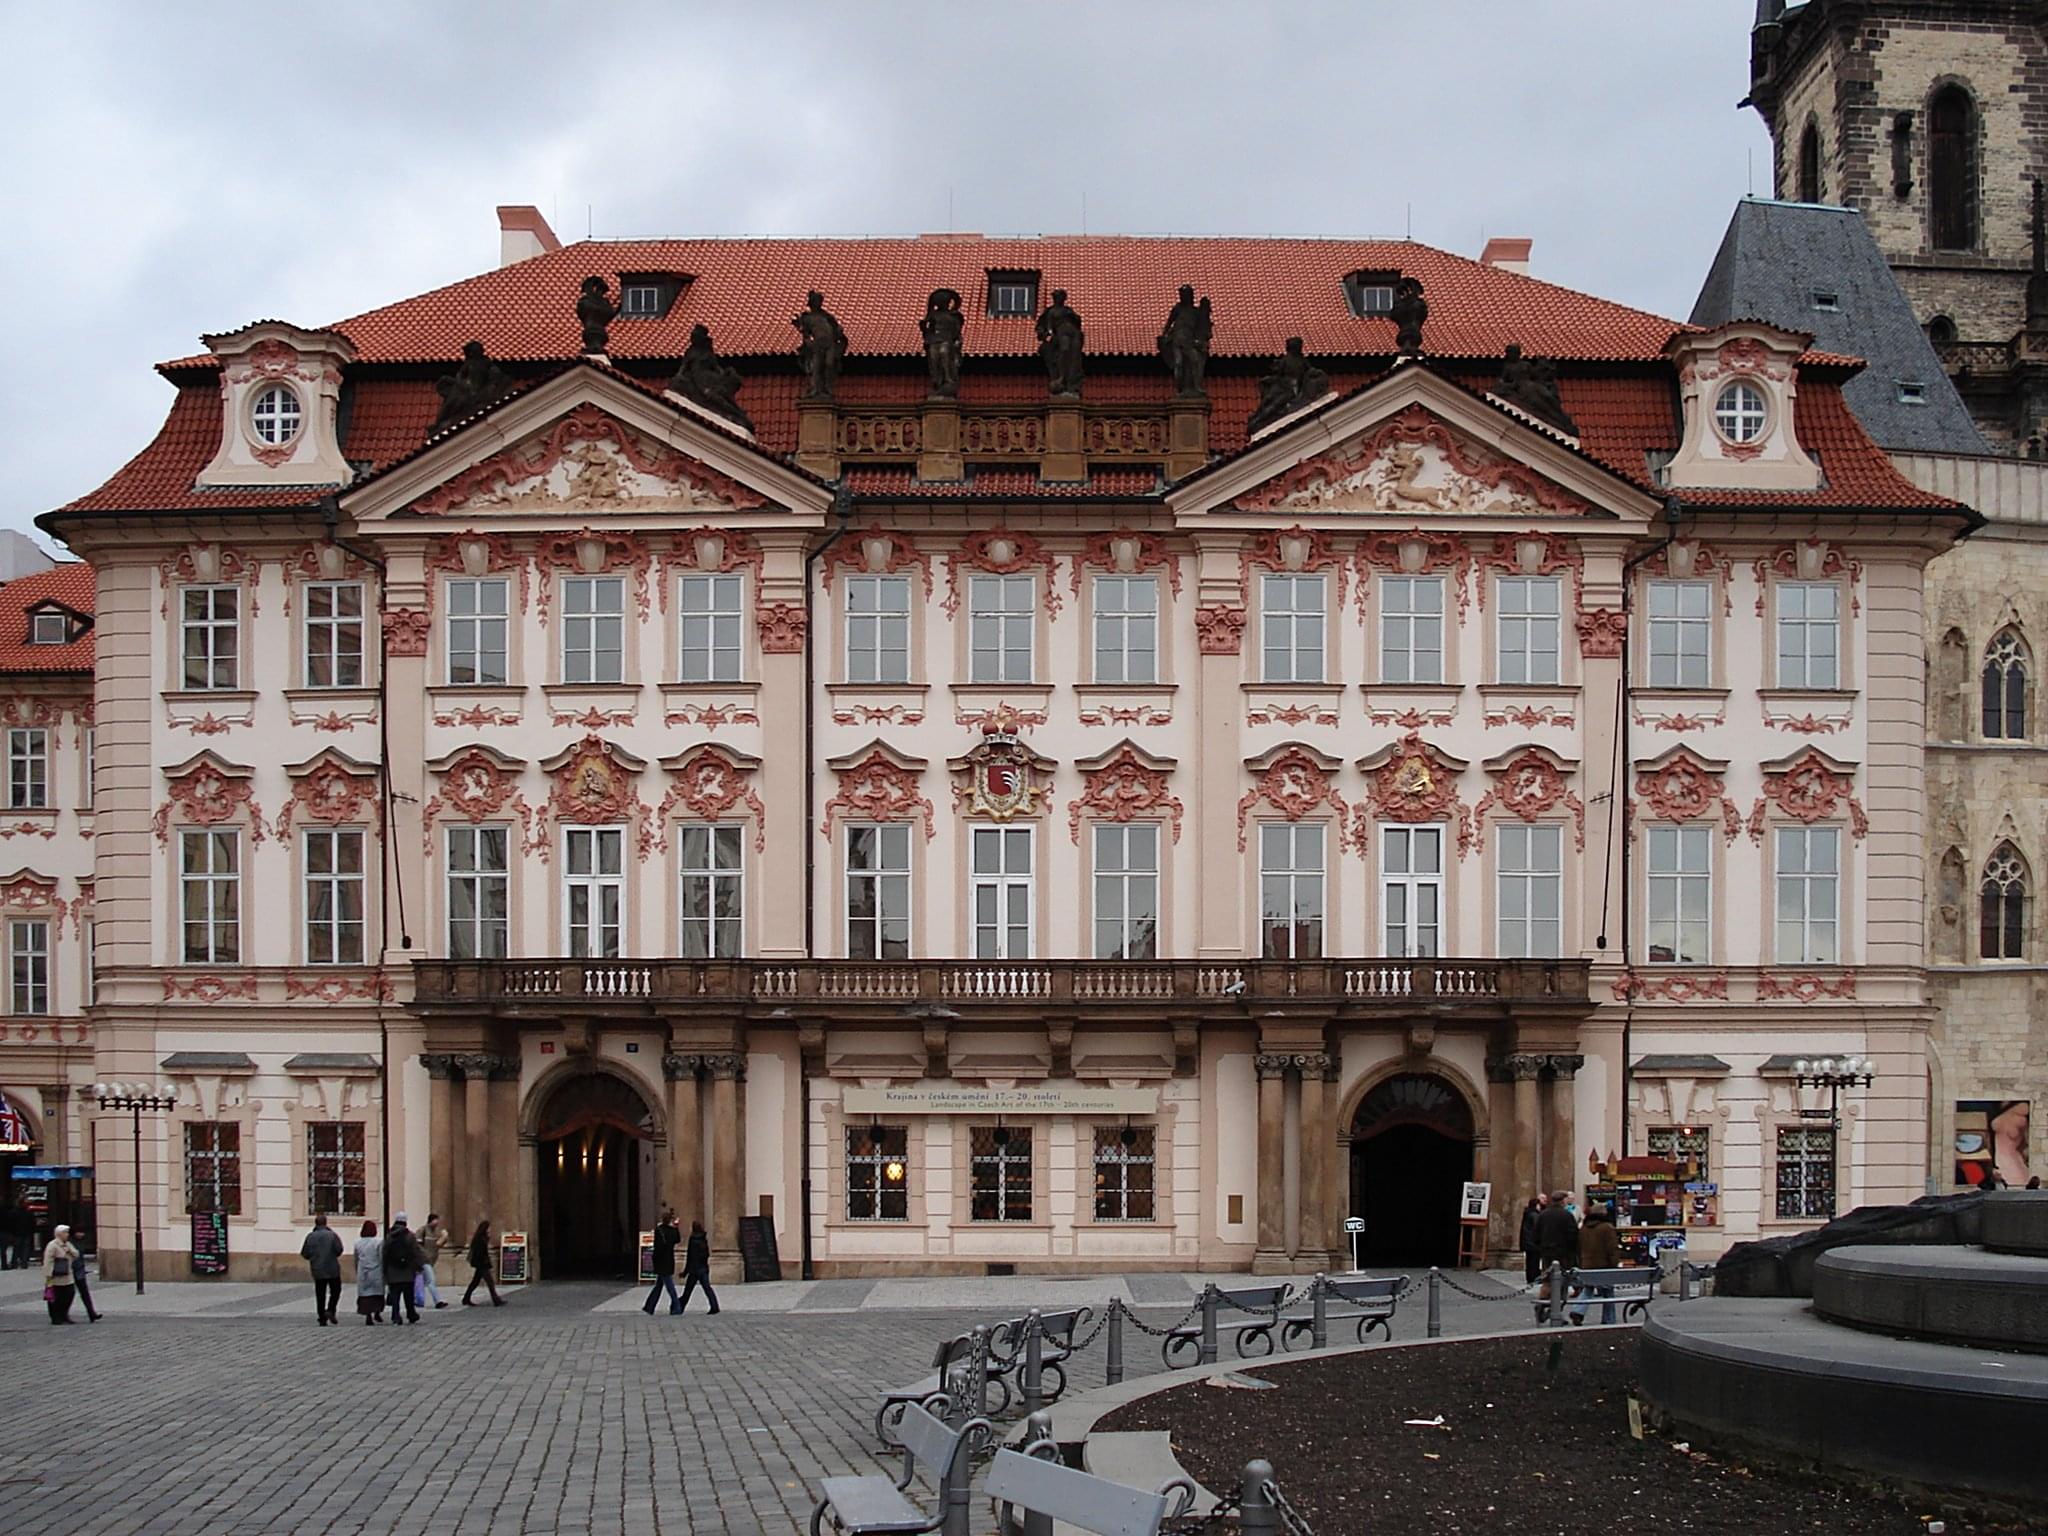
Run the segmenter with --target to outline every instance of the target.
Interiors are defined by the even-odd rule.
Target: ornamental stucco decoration
[[[1626,613],[1616,609],[1595,608],[1582,610],[1574,621],[1579,640],[1581,656],[1585,658],[1617,658],[1621,655],[1627,632]]]
[[[1572,579],[1573,609],[1577,610],[1582,603],[1584,584],[1584,558],[1574,543],[1558,535],[1532,529],[1526,532],[1496,534],[1491,550],[1480,559],[1482,578],[1478,585],[1478,602],[1482,610],[1486,607],[1488,583],[1484,579],[1485,571],[1498,571],[1511,576],[1548,576],[1568,573]]]
[[[1244,606],[1210,605],[1196,609],[1195,617],[1200,653],[1207,655],[1236,655],[1240,653],[1247,616]]]
[[[228,978],[214,973],[184,976],[164,972],[161,977],[162,998],[166,1001],[176,1000],[214,1003],[233,998],[254,1001],[258,998],[258,983],[255,975],[246,973]]]
[[[1831,980],[1815,974],[1803,974],[1781,977],[1766,973],[1759,973],[1756,983],[1756,995],[1759,1001],[1780,1000],[1810,1003],[1826,999],[1853,1000],[1857,994],[1855,973],[1844,972]]]
[[[230,774],[209,758],[204,758],[170,779],[168,799],[159,806],[151,822],[158,844],[168,845],[172,820],[204,828],[220,825],[246,813],[253,843],[260,845],[266,837],[265,815],[253,797],[251,780],[244,774]]]
[[[477,578],[495,575],[517,575],[519,614],[527,612],[531,596],[531,566],[526,556],[509,535],[467,530],[442,538],[426,556],[425,569],[430,579],[435,571]],[[427,609],[432,611],[437,583],[429,579]]]
[[[1765,771],[1763,796],[1756,801],[1747,827],[1753,840],[1762,841],[1769,808],[1774,805],[1780,815],[1808,825],[1846,813],[1852,837],[1861,841],[1868,833],[1868,816],[1853,792],[1853,773],[1837,771],[1811,746],[1785,766]]]
[[[1182,589],[1180,560],[1160,535],[1121,527],[1115,530],[1090,534],[1080,554],[1071,561],[1070,588],[1077,598],[1082,590],[1084,570],[1092,568],[1111,574],[1134,575],[1162,568],[1167,572],[1171,592],[1178,597]]]
[[[653,827],[666,828],[672,813],[680,806],[698,820],[713,822],[725,817],[735,805],[744,805],[754,822],[754,849],[757,854],[765,850],[765,806],[751,784],[752,769],[734,761],[717,748],[704,747],[692,752],[682,765],[672,771],[670,785],[658,807],[647,836],[654,836]],[[642,849],[641,857],[644,862],[652,849]]]
[[[1718,574],[1720,581],[1725,615],[1732,615],[1732,586],[1735,562],[1715,545],[1695,540],[1679,540],[1646,556],[1639,570],[1647,577],[1666,576],[1678,579],[1701,579]]]
[[[948,618],[956,617],[962,604],[958,578],[962,567],[991,574],[1015,574],[1034,569],[1043,569],[1044,579],[1041,601],[1049,618],[1056,618],[1062,602],[1056,584],[1056,558],[1037,538],[1026,532],[999,528],[971,533],[947,559],[947,590],[942,606]]]
[[[1331,612],[1344,608],[1346,588],[1346,562],[1334,552],[1328,532],[1312,530],[1298,524],[1285,529],[1263,531],[1254,536],[1249,546],[1240,550],[1239,567],[1240,601],[1249,608],[1251,597],[1251,574],[1254,569],[1280,573],[1335,572],[1336,588]]]
[[[1459,768],[1412,730],[1391,747],[1384,760],[1367,769],[1368,803],[1360,808],[1357,834],[1361,847],[1369,847],[1373,821],[1413,824],[1437,821],[1458,821],[1460,854],[1470,845],[1469,819],[1472,811],[1462,803],[1458,791]]]
[[[1163,814],[1169,825],[1173,843],[1180,840],[1184,808],[1182,802],[1169,791],[1169,770],[1145,764],[1131,744],[1125,743],[1100,765],[1084,771],[1082,794],[1069,804],[1070,839],[1078,846],[1083,817],[1118,823]]]
[[[740,570],[749,570],[753,576],[752,595],[759,602],[765,565],[764,551],[756,540],[744,531],[723,529],[706,525],[675,535],[668,550],[658,558],[664,577],[657,597],[663,611],[667,610],[670,584],[666,574],[675,570],[689,570],[704,574],[727,574]]]
[[[0,910],[19,912],[56,911],[60,924],[66,905],[57,898],[57,887],[55,879],[24,870],[0,884]]]
[[[1703,1000],[1727,1001],[1729,995],[1727,975],[1723,974],[1701,975],[1669,974],[1625,970],[1616,977],[1610,988],[1614,1001],[1657,1000],[1681,1003]]]
[[[304,976],[288,974],[283,978],[286,1001],[310,1001],[333,1004],[350,1001],[387,1002],[395,1000],[395,983],[380,970],[369,973],[349,976],[319,973]]]
[[[381,617],[381,629],[385,654],[397,658],[421,658],[427,655],[431,630],[431,616],[424,608],[390,607],[383,610]]]
[[[809,618],[801,604],[790,602],[766,602],[757,605],[756,616],[760,646],[763,654],[801,654],[804,650]]]
[[[1765,613],[1769,578],[1816,582],[1839,576],[1848,577],[1851,615],[1860,613],[1859,591],[1863,567],[1859,560],[1845,556],[1839,548],[1812,535],[1800,543],[1781,547],[1769,555],[1757,557],[1752,565],[1757,587],[1756,612],[1760,617]]]
[[[1652,820],[1679,822],[1719,818],[1725,842],[1732,842],[1742,828],[1741,814],[1725,793],[1722,777],[1688,750],[1680,748],[1658,767],[1639,770],[1635,780],[1635,795],[1648,806]]]
[[[840,790],[826,802],[820,833],[829,837],[835,817],[883,822],[921,820],[928,842],[935,834],[935,812],[931,801],[920,793],[920,770],[894,762],[876,746],[851,765],[837,770]]]
[[[331,757],[294,779],[291,792],[276,821],[275,835],[281,843],[287,837],[296,814],[302,814],[308,820],[331,826],[373,819],[381,825],[381,808],[376,799],[376,779],[368,768],[353,768]]]
[[[933,593],[933,578],[930,559],[910,539],[884,530],[879,523],[871,523],[868,529],[838,540],[821,557],[821,580],[826,590],[830,590],[834,573],[843,566],[858,574],[891,574],[914,569],[921,574],[924,594],[928,599]]]
[[[186,584],[223,585],[244,585],[248,590],[248,616],[254,618],[259,612],[256,589],[260,574],[260,560],[234,546],[223,544],[199,544],[190,546],[161,561],[157,567],[162,595],[160,615],[168,619],[170,613],[170,594],[175,586]]]
[[[1585,847],[1585,806],[1567,785],[1564,770],[1544,753],[1526,748],[1498,770],[1496,786],[1488,790],[1472,808],[1472,817],[1461,830],[1483,825],[1488,810],[1497,806],[1526,822],[1536,822],[1560,804],[1573,815],[1576,849],[1582,852]]]
[[[441,774],[442,788],[427,801],[422,810],[424,851],[431,856],[435,842],[436,818],[445,812],[475,825],[499,816],[509,810],[525,825],[531,812],[518,792],[516,777],[482,748],[471,748],[455,758]]]
[[[539,573],[536,613],[543,624],[548,622],[554,572],[577,575],[601,575],[631,572],[634,578],[634,598],[637,614],[644,623],[651,608],[650,577],[654,558],[645,540],[637,534],[584,528],[576,532],[544,536],[537,544],[533,561]]]
[[[1470,602],[1469,576],[1474,560],[1469,546],[1462,535],[1426,532],[1418,527],[1405,532],[1376,534],[1361,540],[1355,555],[1358,571],[1358,604],[1364,613],[1371,571],[1378,570],[1395,575],[1446,575],[1456,601],[1460,625],[1464,622]]]
[[[1336,824],[1339,849],[1344,843],[1351,808],[1330,783],[1330,773],[1305,748],[1289,745],[1272,758],[1237,804],[1237,848],[1242,852],[1248,847],[1248,820],[1253,808],[1263,800],[1292,823],[1319,809],[1327,809]]]
[[[637,770],[622,760],[614,746],[592,733],[573,746],[551,774],[550,796],[532,817],[525,851],[548,858],[548,828],[551,817],[562,823],[582,825],[630,824],[637,832],[643,827],[649,812],[637,793]],[[641,856],[644,861],[647,851],[643,838]]]

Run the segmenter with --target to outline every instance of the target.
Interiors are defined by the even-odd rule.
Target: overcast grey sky
[[[317,326],[495,265],[497,203],[537,203],[563,236],[1077,231],[1110,232],[1402,236],[1476,256],[1487,234],[1532,235],[1536,275],[1673,316],[1686,314],[1737,197],[1769,188],[1769,145],[1744,95],[1752,0],[1442,0],[1421,4],[1094,0],[1088,4],[918,0],[558,5],[499,0],[287,6],[0,2],[11,97],[0,196],[14,226],[0,253],[12,357],[0,395],[0,525],[14,526],[95,486],[153,436],[171,395],[151,364],[197,350],[197,334],[268,316]]]

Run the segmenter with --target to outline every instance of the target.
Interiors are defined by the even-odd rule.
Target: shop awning
[[[67,1179],[91,1179],[95,1171],[91,1165],[20,1165],[11,1170],[11,1180],[23,1182],[51,1182]]]

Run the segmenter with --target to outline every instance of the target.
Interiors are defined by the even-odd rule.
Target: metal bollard
[[[1034,1307],[1026,1314],[1022,1387],[1022,1405],[1027,1418],[1042,1408],[1042,1350],[1043,1328],[1041,1311]]]
[[[972,1499],[972,1458],[963,1455],[956,1460],[957,1474],[941,1477],[939,1490],[940,1512],[939,1536],[971,1536]]]
[[[989,1358],[988,1330],[985,1325],[975,1324],[971,1331],[970,1371],[971,1375],[971,1396],[969,1417],[984,1417],[987,1413],[987,1389]]]
[[[1282,1530],[1278,1505],[1270,1497],[1269,1488],[1274,1476],[1273,1465],[1262,1459],[1254,1459],[1245,1465],[1242,1478],[1239,1526],[1241,1536],[1277,1536]]]
[[[1328,1283],[1326,1274],[1318,1273],[1314,1278],[1311,1288],[1313,1302],[1312,1325],[1312,1346],[1319,1350],[1329,1347],[1326,1288]]]
[[[1682,1256],[1678,1262],[1678,1275],[1677,1298],[1681,1303],[1691,1300],[1692,1269],[1689,1263]]]
[[[1442,1276],[1438,1267],[1432,1266],[1429,1272],[1427,1285],[1426,1336],[1432,1338],[1442,1337],[1441,1301]]]
[[[1205,1286],[1202,1301],[1201,1334],[1199,1352],[1199,1363],[1203,1365],[1214,1365],[1219,1358],[1217,1319],[1219,1294],[1215,1285],[1211,1283]]]
[[[1119,1298],[1110,1302],[1110,1313],[1107,1323],[1107,1384],[1112,1385],[1120,1384],[1124,1379],[1125,1370],[1123,1355],[1123,1305]]]
[[[1050,1413],[1039,1411],[1028,1416],[1023,1450],[1025,1454],[1055,1461],[1059,1460],[1056,1443],[1052,1440],[1052,1421]],[[1023,1514],[1021,1536],[1053,1536],[1054,1526],[1052,1516],[1027,1510]]]

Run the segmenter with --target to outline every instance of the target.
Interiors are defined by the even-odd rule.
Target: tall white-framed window
[[[848,824],[845,834],[846,877],[847,955],[851,960],[907,959],[910,939],[911,869],[911,828],[907,823]]]
[[[1159,828],[1157,823],[1136,822],[1096,824],[1093,829],[1094,957],[1109,960],[1149,960],[1158,958]]]
[[[1775,848],[1776,917],[1775,958],[1780,963],[1834,964],[1840,961],[1839,925],[1840,829],[1832,826],[1782,826],[1776,829]]]
[[[364,834],[357,829],[307,828],[303,835],[305,934],[305,960],[310,965],[361,965],[365,954],[365,885]]]
[[[563,907],[567,953],[573,958],[611,959],[622,955],[625,899],[625,829],[617,826],[571,827],[563,829]]]
[[[360,1121],[314,1121],[307,1124],[308,1205],[316,1213],[331,1215],[361,1215],[366,1207],[366,1126]]]
[[[508,681],[508,634],[509,582],[503,577],[451,578],[446,583],[447,682],[459,685],[502,685]]]
[[[561,578],[562,681],[566,683],[616,683],[623,680],[624,578],[617,576],[575,576]]]
[[[1712,828],[1705,824],[1653,824],[1647,829],[1646,870],[1647,948],[1645,958],[1650,963],[1704,964],[1709,958],[1712,869]]]
[[[686,683],[736,683],[742,675],[742,575],[734,573],[686,573],[679,578],[680,659],[679,680]]]
[[[1099,575],[1093,581],[1094,636],[1094,681],[1101,684],[1150,684],[1157,681],[1159,594],[1157,578],[1148,576]]]
[[[1498,582],[1497,645],[1499,678],[1502,683],[1548,685],[1559,682],[1561,584],[1556,577],[1502,576]]]
[[[1380,606],[1380,673],[1382,682],[1435,684],[1443,682],[1444,610],[1444,582],[1441,576],[1383,576],[1378,583]]]
[[[889,575],[859,575],[846,577],[846,679],[855,684],[899,684],[909,682],[910,581],[907,577]]]
[[[1707,581],[1658,579],[1648,582],[1649,687],[1706,687],[1710,685],[1711,598],[1713,585]]]
[[[1119,1127],[1097,1126],[1094,1135],[1094,1215],[1096,1220],[1149,1222],[1155,1219],[1156,1155],[1155,1127],[1148,1125]]]
[[[48,731],[38,728],[10,728],[7,733],[8,753],[8,808],[13,809],[42,809],[48,807]]]
[[[1031,1221],[1033,1172],[1031,1126],[975,1126],[970,1129],[970,1219],[974,1221]]]
[[[82,804],[88,809],[93,807],[96,797],[96,726],[86,725],[81,729],[81,742],[83,762]]]
[[[1325,826],[1321,823],[1279,823],[1263,823],[1259,829],[1259,872],[1263,958],[1314,959],[1322,956],[1325,919]]]
[[[1840,663],[1839,587],[1832,583],[1781,582],[1775,586],[1777,625],[1777,687],[1793,689],[1833,689],[1839,687]]]
[[[239,871],[240,832],[233,829],[200,830],[179,833],[181,925],[180,955],[182,963],[233,964],[240,962]]]
[[[188,690],[234,690],[240,686],[239,651],[239,588],[232,585],[185,586],[180,592],[182,687]]]
[[[1266,572],[1261,581],[1262,680],[1271,683],[1321,683],[1325,675],[1326,578],[1321,574]]]
[[[506,825],[452,825],[445,828],[448,934],[448,955],[451,960],[504,959],[509,952],[510,828]]]
[[[684,823],[678,830],[678,858],[680,874],[679,910],[681,915],[680,956],[691,959],[736,958],[743,953],[743,864],[744,826],[730,823]]]
[[[1555,825],[1502,824],[1497,829],[1498,954],[1502,958],[1554,958],[1562,952],[1562,828]]]
[[[42,1015],[50,1012],[50,924],[46,918],[12,918],[9,923],[9,960],[11,976],[11,1012],[18,1015]]]
[[[970,637],[970,680],[975,683],[1027,683],[1032,680],[1036,614],[1036,578],[1027,574],[976,574],[970,578],[968,600]]]
[[[364,586],[360,582],[311,582],[304,587],[303,674],[307,688],[357,688],[364,682]]]
[[[1380,827],[1381,885],[1385,955],[1397,958],[1434,958],[1441,953],[1444,827],[1437,825],[1389,825]]]
[[[1020,960],[1031,957],[1033,929],[1033,829],[1029,826],[976,826],[970,827],[970,907],[972,927],[972,954],[975,959]]]

